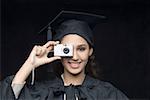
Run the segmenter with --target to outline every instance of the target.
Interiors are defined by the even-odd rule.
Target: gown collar
[[[63,79],[61,77],[57,77],[53,82],[52,85],[50,82],[50,88],[48,88],[53,90],[54,97],[60,97],[61,95],[63,96],[64,94],[68,94],[67,98],[72,97],[71,95],[70,97],[71,94],[74,95],[76,94],[79,99],[80,100],[85,100],[87,99],[85,94],[84,94],[83,90],[85,90],[85,88],[91,89],[97,85],[97,83],[95,79],[87,75],[86,75],[84,80],[82,84],[83,85],[72,85],[72,84],[68,86],[64,86]]]
[[[96,79],[95,79],[88,75],[86,75],[84,80],[82,84],[83,85],[73,85],[75,86],[79,86],[83,87],[92,88],[96,86],[97,84],[97,83]],[[53,82],[48,85],[53,88],[57,88],[64,87],[64,83],[62,78],[60,77],[56,77]]]

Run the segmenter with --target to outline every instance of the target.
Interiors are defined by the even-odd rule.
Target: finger
[[[42,52],[42,50],[41,46],[37,46],[36,49],[36,56],[40,56]]]
[[[36,52],[37,46],[34,46],[29,57],[31,59],[31,63],[34,64],[34,58],[36,54]]]
[[[42,48],[41,56],[44,56],[42,55],[46,54],[47,48],[43,47]]]
[[[44,46],[43,44],[43,47],[48,48],[49,46],[53,46],[59,43],[59,41],[51,41],[47,42]]]
[[[46,51],[48,51],[47,48],[46,48],[42,46],[42,48],[40,45],[39,49],[40,49],[38,53],[38,56],[41,57],[45,55],[47,55],[48,52]]]
[[[51,46],[47,48],[47,52],[53,52],[53,50],[54,46]]]
[[[31,55],[35,56],[36,54],[37,49],[37,45],[35,45],[32,50],[30,55]]]
[[[53,49],[56,44],[59,44],[59,41],[50,41],[44,45],[44,47],[48,48],[47,49],[48,54],[49,52],[53,52]],[[47,46],[48,47],[46,47],[46,46]]]

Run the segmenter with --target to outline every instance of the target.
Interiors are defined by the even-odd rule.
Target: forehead
[[[62,44],[66,44],[79,45],[88,45],[87,41],[82,37],[76,34],[71,34],[64,36],[61,41]]]

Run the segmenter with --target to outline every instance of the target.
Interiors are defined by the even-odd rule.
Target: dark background
[[[150,99],[150,36],[150,1],[138,0],[3,0],[1,3],[1,30],[1,71],[1,79],[2,79],[9,75],[15,74],[24,62],[28,56],[32,48],[36,44],[44,44],[46,41],[46,34],[38,34],[38,31],[46,25],[53,18],[62,10],[72,10],[89,12],[104,15],[107,17],[106,23],[102,23],[96,26],[95,30],[96,52],[96,58],[100,65],[103,69],[103,80],[109,81],[126,94],[129,98],[140,99]]]

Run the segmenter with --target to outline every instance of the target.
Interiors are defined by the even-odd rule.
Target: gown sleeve
[[[46,100],[48,99],[52,100],[50,99],[55,100],[51,98],[55,97],[54,96],[53,94],[54,88],[50,86],[52,85],[50,84],[54,84],[55,86],[56,82],[47,81],[41,82],[35,82],[34,85],[29,84],[31,83],[26,82],[25,84],[21,84],[21,87],[20,85],[18,90],[17,87],[18,89],[18,85],[12,88],[12,81],[14,77],[15,76],[8,76],[8,77],[1,81],[0,82],[0,100]],[[18,92],[17,95],[14,93]],[[14,88],[14,92],[13,90]]]
[[[45,89],[44,85],[46,84],[40,84],[36,85],[38,84],[34,85],[36,84],[32,85],[27,83],[25,84],[26,83],[22,84],[12,84],[12,79],[13,81],[14,76],[8,76],[8,77],[0,82],[0,90],[1,88],[0,95],[0,100],[45,100],[46,97],[48,93],[47,89]]]
[[[17,99],[20,93],[26,82],[17,84],[18,83],[14,83],[12,82],[11,86],[16,99]]]
[[[5,79],[1,81],[0,82],[0,90],[1,88],[0,93],[0,99],[3,100],[10,100],[8,99],[13,100],[15,100],[15,96],[12,89],[11,84],[12,80],[14,77],[15,76],[10,76]]]

